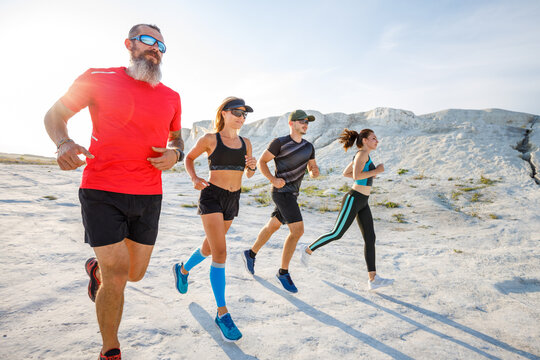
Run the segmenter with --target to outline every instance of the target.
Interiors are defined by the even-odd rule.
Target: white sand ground
[[[224,344],[214,323],[215,305],[208,279],[209,261],[192,270],[188,295],[179,295],[173,287],[172,263],[186,260],[205,235],[194,207],[198,196],[183,170],[164,173],[164,196],[160,235],[146,276],[141,282],[128,284],[120,334],[124,359],[475,359],[540,359],[540,188],[530,176],[530,166],[513,147],[523,137],[523,128],[532,127],[531,139],[539,139],[531,115],[492,110],[472,113],[457,110],[421,116],[400,110],[377,109],[367,113],[320,115],[307,137],[318,144],[317,155],[324,175],[318,180],[305,180],[301,197],[306,228],[302,242],[309,242],[332,228],[337,212],[321,210],[336,208],[342,193],[340,186],[351,183],[338,174],[353,153],[344,153],[332,139],[342,127],[373,128],[382,141],[372,160],[385,163],[386,172],[377,178],[370,202],[376,226],[378,273],[396,279],[395,285],[375,293],[365,291],[366,274],[361,235],[355,223],[342,239],[314,252],[311,268],[301,267],[297,252],[289,269],[300,291],[295,296],[284,291],[275,279],[286,229],[280,230],[258,254],[255,277],[246,275],[240,254],[252,244],[260,227],[266,222],[273,208],[263,205],[269,187],[260,175],[243,182],[251,190],[242,195],[240,214],[228,234],[227,291],[228,308],[245,337],[238,344]],[[86,294],[87,278],[82,265],[93,252],[82,240],[83,236],[77,192],[82,171],[64,172],[53,166],[0,164],[0,309],[0,358],[41,359],[95,359],[101,344],[93,306]],[[284,116],[246,125],[242,132],[253,140],[257,156],[271,137],[283,134]],[[398,208],[386,208],[388,201],[398,204]],[[538,155],[538,146],[533,144],[530,151]],[[204,175],[204,159],[199,162]]]

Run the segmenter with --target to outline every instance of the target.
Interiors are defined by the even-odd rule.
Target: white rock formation
[[[321,168],[337,169],[346,165],[354,154],[353,148],[346,155],[337,139],[343,128],[358,130],[365,128],[373,129],[381,141],[378,150],[372,154],[376,163],[383,162],[390,173],[402,167],[418,174],[424,173],[441,177],[471,176],[478,177],[482,174],[498,178],[527,178],[533,173],[528,158],[536,169],[540,168],[540,149],[539,131],[535,130],[540,125],[540,121],[533,122],[538,117],[534,115],[497,109],[475,110],[451,109],[418,116],[410,111],[388,108],[377,108],[369,111],[351,114],[337,113],[324,114],[311,110],[306,113],[316,116],[316,121],[310,124],[308,132],[305,138],[315,144],[317,160]],[[240,134],[251,139],[254,155],[258,157],[273,138],[288,134],[287,120],[289,113],[263,119],[244,125]],[[211,121],[202,121],[194,124],[192,129],[182,129],[187,151],[191,148],[199,137],[211,130]],[[523,140],[527,129],[529,129],[528,150],[524,156],[516,149]]]

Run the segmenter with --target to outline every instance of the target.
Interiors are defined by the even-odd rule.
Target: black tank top
[[[245,142],[242,137],[239,137],[242,144],[241,148],[230,148],[223,144],[220,133],[216,133],[216,147],[210,156],[208,156],[209,170],[231,170],[244,171],[245,165],[245,155],[247,154]]]

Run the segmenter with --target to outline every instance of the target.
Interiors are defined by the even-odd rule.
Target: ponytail
[[[364,129],[360,131],[360,133],[356,132],[356,131],[345,128],[339,138],[339,142],[343,144],[344,149],[347,150],[355,144],[358,148],[362,148],[363,143],[363,139],[368,137],[374,131],[370,129]]]

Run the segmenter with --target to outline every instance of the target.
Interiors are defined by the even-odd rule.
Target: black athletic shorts
[[[239,201],[241,190],[231,192],[210,183],[210,185],[203,189],[200,194],[198,209],[198,214],[202,215],[214,213],[222,213],[225,221],[233,220],[238,215],[239,209]]]
[[[283,224],[289,224],[301,221],[303,221],[299,206],[297,202],[298,193],[286,192],[272,192],[272,198],[276,206],[271,216],[271,217],[275,217]]]
[[[109,245],[119,242],[126,238],[142,244],[154,245],[158,234],[158,226],[161,209],[162,195],[134,195],[90,189],[79,189],[79,197],[81,205],[82,218],[85,229],[85,242],[94,247]]]

